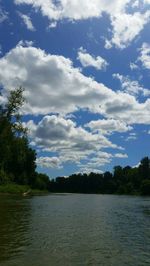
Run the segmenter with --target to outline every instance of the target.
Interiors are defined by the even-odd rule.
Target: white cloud
[[[31,18],[27,15],[23,14],[20,12],[18,12],[19,15],[22,19],[28,30],[33,31],[35,31],[35,28],[32,23]]]
[[[87,67],[91,66],[99,70],[105,70],[108,65],[107,61],[100,56],[95,57],[89,54],[86,50],[81,47],[78,52],[78,58],[77,58],[81,63],[83,67]]]
[[[8,12],[4,11],[0,6],[0,23],[2,23],[6,20],[8,19]]]
[[[140,2],[138,1],[140,0],[136,0],[132,3],[132,7],[135,8],[139,7]]]
[[[101,151],[100,151],[96,153],[94,153],[92,158],[88,158],[83,162],[79,163],[79,165],[81,172],[85,172],[87,173],[94,172],[101,173],[103,172],[99,169],[103,166],[111,162],[113,156],[109,153]]]
[[[0,58],[0,77],[1,83],[5,88],[6,91],[21,85],[26,89],[25,95],[27,102],[24,108],[24,111],[29,114],[43,114],[56,113],[67,114],[73,112],[78,109],[88,109],[92,112],[98,113],[110,119],[120,120],[129,124],[135,123],[150,124],[150,99],[147,99],[144,103],[139,103],[133,96],[123,92],[118,91],[116,92],[97,82],[91,78],[83,75],[78,68],[74,68],[71,60],[62,56],[46,54],[43,50],[32,47],[24,47],[19,44],[18,46],[8,52],[4,57]]]
[[[21,4],[25,3],[29,5],[32,5],[35,9],[40,8],[41,11],[43,15],[48,17],[50,19],[59,20],[65,18],[76,20],[82,19],[86,19],[94,17],[99,17],[101,16],[103,12],[112,13],[120,12],[125,9],[126,5],[131,0],[124,0],[124,3],[119,0],[114,0],[113,2],[105,0],[98,0],[100,1],[95,0],[91,1],[85,0],[61,0],[55,4],[54,5],[54,1],[50,0],[44,0],[46,1],[38,0],[15,0],[16,5],[17,4]]]
[[[143,29],[146,23],[147,24],[150,20],[150,11],[148,11],[143,14],[139,12],[135,12],[134,14],[130,14],[122,13],[112,16],[112,20],[111,22],[113,30],[112,29],[112,34],[113,36],[111,40],[110,41],[106,40],[105,48],[111,48],[113,44],[114,45],[119,48],[122,49],[126,48],[135,38],[135,37],[139,35],[139,34]]]
[[[103,12],[107,13],[110,17],[112,28],[112,39],[106,41],[105,48],[110,48],[114,45],[122,49],[129,45],[131,41],[135,39],[135,38],[143,29],[145,24],[149,22],[150,16],[150,12],[141,13],[141,9],[138,5],[137,1],[130,0],[126,0],[122,1],[118,0],[111,1],[105,0],[91,0],[93,1],[85,0],[61,0],[56,3],[51,0],[14,0],[16,4],[21,4],[26,3],[24,4],[32,5],[36,10],[38,9],[41,11],[42,15],[46,16],[51,20],[58,21],[66,18],[70,20],[79,20],[83,19],[96,18],[102,16]],[[135,7],[139,8],[137,12],[131,13],[127,13],[127,7],[129,10],[129,6],[131,10],[134,6]],[[146,6],[147,3],[149,3],[149,0],[145,0],[142,4],[142,6]]]
[[[122,121],[118,120],[110,119],[100,119],[102,120],[91,121],[90,123],[86,124],[86,127],[89,127],[92,131],[97,132],[97,131],[102,133],[103,134],[109,134],[113,132],[126,132],[133,129],[132,128],[132,127],[127,125],[127,124]]]
[[[147,69],[150,69],[150,45],[147,43],[143,43],[143,44],[140,50],[140,55],[138,59],[138,60],[142,62],[143,67]]]
[[[77,126],[72,120],[61,117],[54,115],[50,116],[46,116],[36,125],[33,121],[29,121],[26,125],[29,129],[29,135],[31,140],[35,146],[43,151],[54,153],[54,152],[58,154],[58,156],[47,157],[43,157],[37,160],[38,165],[45,167],[55,167],[60,168],[66,162],[72,162],[81,168],[85,165],[92,163],[94,167],[99,167],[109,162],[112,155],[102,151],[102,149],[111,148],[118,149],[120,150],[121,148],[114,144],[104,136],[101,134],[90,133],[81,127]],[[81,164],[82,160],[86,160],[86,162]]]
[[[33,46],[34,42],[33,41],[25,40],[21,40],[20,42],[19,40],[18,46],[27,47]]]
[[[129,141],[133,140],[131,141],[136,140],[137,140],[137,134],[135,133],[130,133],[129,136],[124,140]]]
[[[87,151],[99,150],[101,148],[106,148],[108,147],[117,148],[117,146],[111,143],[107,138],[102,135],[98,134],[93,134],[87,131],[81,127],[77,127],[75,123],[72,120],[61,117],[60,116],[52,115],[51,116],[47,115],[36,125],[33,121],[28,121],[27,125],[30,131],[30,135],[39,146],[50,151],[52,148],[52,151],[57,151],[62,150],[65,146],[65,151],[67,147],[72,147],[72,149],[78,153],[78,152]]]
[[[42,168],[56,168],[54,169],[58,168],[62,168],[61,163],[58,157],[38,157],[36,160],[36,164]]]
[[[114,75],[113,73],[113,77],[119,80],[120,81],[122,90],[123,90],[127,93],[131,94],[132,95],[139,95],[139,93],[146,97],[150,96],[150,90],[142,87],[139,83],[138,81],[133,80],[133,81],[127,76],[120,75],[119,73],[115,73]]]
[[[131,70],[135,70],[139,68],[138,65],[132,62],[130,64],[130,68]]]
[[[54,22],[50,23],[48,27],[49,29],[54,28],[57,26],[57,22],[55,20]]]
[[[144,0],[145,5],[146,4],[150,4],[150,0]]]
[[[0,43],[0,56],[2,53],[2,45]]]
[[[92,168],[89,167],[91,166],[85,165],[81,168],[80,169],[80,173],[84,174],[84,173],[88,174],[93,173],[99,174],[103,174],[103,171],[99,169],[95,169],[94,167]]]
[[[116,159],[117,158],[120,158],[125,159],[123,158],[128,158],[128,155],[126,154],[119,153],[115,154]]]
[[[71,60],[61,56],[47,54],[42,50],[32,47],[24,47],[19,44],[16,48],[13,49],[0,60],[0,69],[2,70],[0,76],[2,84],[7,88],[13,88],[20,85],[24,86],[26,89],[26,94],[28,103],[25,110],[29,113],[40,114],[38,113],[45,114],[52,112],[58,113],[60,112],[67,113],[75,111],[78,108],[84,108],[88,107],[92,110],[99,110],[99,104],[103,102],[112,95],[116,94],[102,84],[99,84],[92,79],[85,76],[81,73],[79,69],[73,67]]]

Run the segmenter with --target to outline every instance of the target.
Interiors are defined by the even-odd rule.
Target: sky
[[[127,166],[136,166],[144,156],[150,156],[150,0],[91,0],[0,0],[0,84],[2,92],[0,99],[1,104],[5,103],[7,96],[11,90],[20,86],[25,88],[24,94],[26,101],[21,111],[23,115],[23,124],[28,127],[28,135],[31,147],[37,151],[37,170],[47,174],[52,178],[58,176],[67,176],[78,172],[82,173],[112,171],[115,165]]]

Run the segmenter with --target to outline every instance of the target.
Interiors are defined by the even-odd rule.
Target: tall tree
[[[0,113],[0,172],[1,178],[0,176],[1,183],[8,181],[13,181],[20,184],[34,184],[35,174],[36,163],[35,165],[36,157],[36,152],[29,147],[28,140],[26,134],[26,128],[23,127],[22,122],[20,110],[25,100],[23,95],[24,89],[20,87],[16,89],[11,91],[8,97],[7,102],[4,106],[2,104],[0,107],[1,112]]]

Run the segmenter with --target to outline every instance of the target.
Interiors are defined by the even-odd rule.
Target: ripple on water
[[[0,265],[5,266],[61,266],[91,265],[118,266],[143,266],[150,265],[150,233],[149,229],[150,221],[150,198],[135,197],[99,195],[77,195],[55,195],[40,197],[34,197],[30,199],[26,199],[7,197],[0,199],[0,211],[1,215],[0,220]]]

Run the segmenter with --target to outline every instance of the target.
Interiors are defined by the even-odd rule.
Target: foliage
[[[150,195],[150,179],[146,179],[142,181],[141,188],[141,194],[144,195]]]
[[[29,186],[24,185],[20,185],[13,183],[7,183],[9,184],[1,185],[0,188],[0,193],[4,193],[17,194],[21,194],[29,190]]]
[[[91,193],[114,194],[133,194],[150,195],[150,160],[147,156],[141,160],[139,167],[131,168],[129,165],[123,168],[120,166],[115,166],[113,174],[109,172],[105,172],[104,174],[98,174],[94,173],[86,174],[74,174],[67,178],[62,177],[58,177],[54,180],[50,180],[49,189],[52,192],[59,192],[82,193]]]
[[[20,108],[21,108],[25,100],[23,96],[24,89],[21,88],[11,91],[9,96],[5,105],[0,105],[0,185],[8,184],[13,182],[13,183],[21,185],[26,185],[35,188],[47,189],[48,183],[46,177],[42,179],[40,174],[36,173],[36,153],[29,145],[26,133],[28,131],[23,127],[22,122],[22,117],[20,112]],[[42,182],[42,185],[39,185],[39,182]]]

